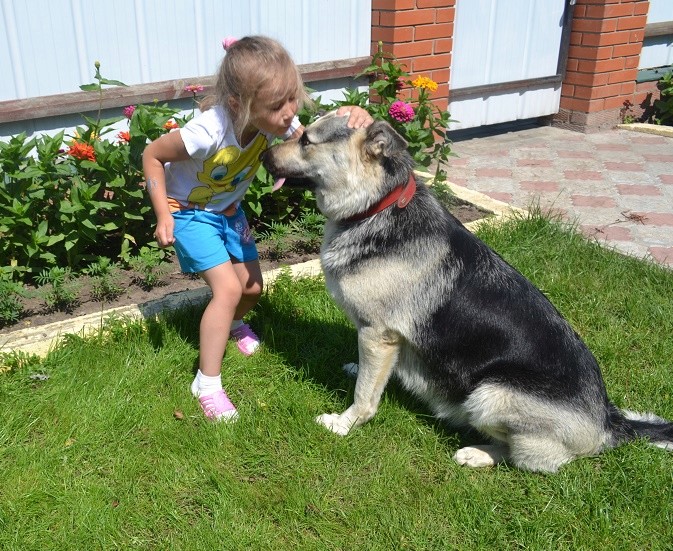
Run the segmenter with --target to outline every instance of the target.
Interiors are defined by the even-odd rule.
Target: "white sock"
[[[202,373],[199,369],[191,385],[191,391],[194,397],[198,398],[202,396],[207,396],[216,392],[222,389],[221,375],[213,376],[207,376]]]
[[[242,326],[244,324],[242,320],[233,320],[231,324],[230,331],[230,332],[235,330]]]

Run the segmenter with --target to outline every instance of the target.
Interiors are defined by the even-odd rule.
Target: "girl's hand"
[[[373,119],[364,108],[357,106],[341,106],[336,110],[337,115],[342,116],[349,114],[349,119],[347,125],[350,128],[365,128],[373,123]]]
[[[173,233],[174,227],[174,220],[172,216],[158,221],[154,235],[160,247],[166,247],[174,244],[175,240]]]

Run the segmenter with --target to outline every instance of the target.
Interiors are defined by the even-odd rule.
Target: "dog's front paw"
[[[352,423],[346,421],[342,415],[338,414],[323,414],[315,418],[316,422],[324,426],[336,434],[343,436],[347,435],[351,429]]]
[[[454,460],[459,464],[475,468],[490,467],[495,465],[501,458],[492,453],[488,446],[481,447],[465,447],[458,450],[454,455]]]

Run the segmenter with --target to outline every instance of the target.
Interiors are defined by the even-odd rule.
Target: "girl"
[[[214,420],[234,420],[238,414],[222,387],[221,365],[229,335],[237,340],[238,349],[245,355],[253,354],[259,345],[259,339],[242,318],[257,302],[262,292],[262,278],[256,247],[240,202],[259,166],[259,155],[275,137],[298,138],[303,130],[296,116],[299,106],[309,101],[299,71],[283,46],[268,37],[252,36],[238,40],[226,38],[223,42],[226,52],[218,73],[213,104],[179,130],[167,134],[148,145],[143,156],[143,167],[151,202],[157,219],[155,237],[161,247],[174,245],[182,270],[199,274],[212,291],[212,297],[201,318],[199,369],[190,388],[207,417]],[[372,119],[364,109],[357,107],[341,107],[342,112],[350,111],[349,126],[355,128],[371,124]]]

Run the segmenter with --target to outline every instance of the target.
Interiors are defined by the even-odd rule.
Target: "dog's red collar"
[[[348,219],[348,221],[359,221],[369,217],[385,209],[394,204],[399,208],[405,208],[413,197],[416,191],[416,181],[413,172],[411,172],[408,181],[405,185],[397,187],[379,201],[373,205],[367,210]]]

